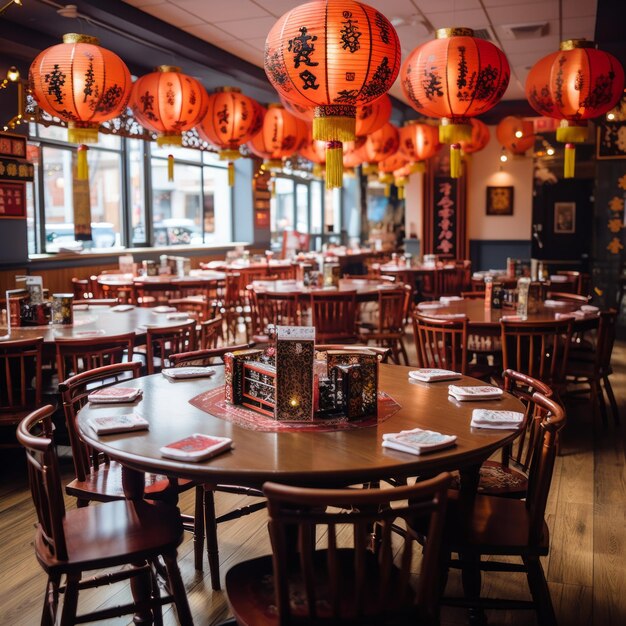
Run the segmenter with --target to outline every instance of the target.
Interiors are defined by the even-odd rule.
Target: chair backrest
[[[120,302],[116,299],[110,298],[91,298],[83,300],[74,300],[72,305],[104,306],[115,306]]]
[[[279,292],[255,291],[252,301],[254,303],[255,313],[257,317],[257,329],[263,334],[268,325],[285,325],[292,326],[299,325],[299,302],[300,292],[283,293]]]
[[[574,293],[565,292],[561,291],[548,291],[546,294],[546,298],[558,301],[569,302],[582,305],[590,303],[591,297],[589,296],[581,295]]]
[[[378,293],[378,332],[383,333],[403,333],[404,327],[405,312],[407,307],[407,301],[411,298],[403,287],[391,289],[380,289]]]
[[[478,300],[476,299],[484,300],[485,296],[485,292],[484,290],[482,291],[462,291],[460,295],[461,295],[462,298],[470,300]]]
[[[76,476],[82,482],[92,470],[97,470],[101,463],[108,464],[108,459],[92,450],[80,437],[77,422],[77,415],[79,411],[87,402],[88,395],[100,388],[109,386],[123,380],[140,377],[141,367],[141,362],[130,362],[128,363],[117,363],[89,370],[71,377],[59,384],[59,392],[62,399]]]
[[[445,267],[437,271],[437,279],[438,283],[437,288],[437,294],[440,296],[453,296],[458,295],[463,287],[462,283],[464,274],[463,270],[457,271],[457,267]]]
[[[545,397],[542,393],[535,392],[532,397],[536,409],[544,413],[538,424],[538,434],[534,441],[528,479],[528,489],[526,499],[526,507],[529,513],[530,522],[529,531],[529,542],[532,544],[540,542],[544,524],[544,517],[554,466],[557,449],[559,432],[564,427],[566,420],[565,412],[562,406],[552,399]]]
[[[563,382],[572,334],[572,325],[570,320],[557,320],[548,322],[518,321],[501,320],[501,335],[503,362],[503,369],[512,369],[537,379],[547,384],[551,387],[558,386]]]
[[[293,579],[301,581],[302,596],[297,608],[299,618],[304,612],[304,623],[348,623],[394,623],[394,610],[406,618],[408,606],[413,610],[408,614],[432,619],[437,613],[440,583],[437,570],[450,474],[441,474],[434,479],[392,489],[330,490],[301,488],[266,482],[262,489],[268,501],[269,531],[273,552],[274,582],[279,625],[291,623],[292,598],[289,587]],[[400,520],[409,521],[417,516],[429,519],[428,541],[424,549],[417,591],[409,583],[415,538],[409,531],[399,545],[392,541],[392,525]],[[369,540],[373,524],[379,524],[381,541],[376,556],[371,552]],[[295,562],[287,540],[297,531],[299,561]],[[325,553],[316,552],[316,538],[326,531]],[[343,543],[351,543],[349,551],[339,547],[339,533]],[[321,586],[324,590],[324,598],[316,595]],[[400,555],[395,566],[393,557],[396,553]],[[416,619],[415,623],[432,623],[425,620]]]
[[[196,339],[195,320],[190,320],[178,325],[174,326],[148,328],[146,342],[146,363],[148,374],[152,374],[167,366],[168,359],[171,354],[191,351],[195,349],[196,345]],[[160,359],[160,365],[155,364],[155,359]]]
[[[31,339],[0,341],[0,423],[4,421],[2,414],[38,406],[41,404],[42,382],[42,355],[43,337],[39,337]]]
[[[198,337],[198,348],[201,349],[216,348],[219,339],[223,337],[223,319],[221,316],[217,316],[212,319],[206,319],[200,323]]]
[[[252,343],[238,345],[224,346],[219,348],[203,349],[175,354],[171,354],[168,359],[172,367],[179,367],[196,366],[201,367],[215,365],[224,365],[223,357],[226,353],[235,351],[249,349],[255,345]],[[216,364],[215,359],[220,359]]]
[[[389,358],[391,355],[391,349],[386,347],[363,345],[359,345],[351,344],[347,345],[339,344],[315,344],[315,351],[341,350],[360,351],[373,353],[377,355],[378,362],[387,363]]]
[[[90,298],[94,296],[92,292],[91,284],[89,279],[81,279],[74,277],[71,279],[72,285],[72,289],[75,300],[85,300]]]
[[[564,270],[560,270],[555,273],[561,276],[565,276],[569,279],[565,286],[566,288],[562,291],[570,291],[575,294],[582,294],[582,276],[581,272],[577,271]]]
[[[310,295],[310,305],[312,320],[312,324],[316,329],[316,340],[322,342],[348,342],[356,340],[356,318],[357,314],[356,291],[331,292],[325,291],[312,291]]]
[[[65,513],[58,459],[52,433],[53,429],[51,417],[55,410],[53,406],[47,405],[26,416],[19,424],[17,430],[17,439],[26,451],[30,488],[44,542],[51,553],[60,561],[67,560],[68,556],[63,524]]]
[[[289,265],[277,265],[269,267],[269,273],[275,276],[280,280],[296,280],[297,267],[294,263]]]
[[[182,298],[173,298],[168,300],[168,305],[175,308],[179,312],[187,313],[189,317],[194,319],[200,322],[214,317],[214,313],[218,306],[216,300],[210,301],[203,296],[197,295],[192,295]]]
[[[618,313],[614,308],[609,310],[600,312],[595,354],[596,359],[595,364],[599,374],[605,375],[609,375],[612,353],[616,336],[616,329]]]
[[[203,279],[193,280],[186,279],[175,285],[181,298],[186,298],[192,296],[202,296],[210,302],[216,300],[218,296],[219,280],[201,280]]]
[[[57,374],[59,380],[64,380],[70,376],[99,367],[121,362],[125,356],[129,362],[132,358],[135,336],[133,332],[120,335],[104,337],[92,337],[81,339],[69,339],[59,338],[55,340]]]
[[[504,465],[508,465],[511,460],[524,471],[528,470],[532,457],[535,442],[539,432],[538,425],[546,412],[536,406],[532,395],[537,392],[548,398],[552,397],[553,393],[549,386],[536,379],[514,370],[508,369],[503,372],[504,389],[519,399],[525,406],[523,425],[520,429],[520,435],[512,445],[504,447],[502,459]]]
[[[467,361],[467,328],[468,322],[467,318],[451,319],[441,319],[431,318],[414,312],[412,318],[417,354],[418,366],[422,368],[442,368],[465,374]]]
[[[133,285],[134,300],[139,306],[146,307],[154,306],[155,304],[167,304],[169,299],[178,297],[179,293],[178,288],[166,283],[154,282],[147,281],[143,282],[136,281]]]

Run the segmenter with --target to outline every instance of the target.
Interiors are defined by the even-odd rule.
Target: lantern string
[[[88,180],[89,178],[87,155],[89,148],[84,144],[80,144],[77,149],[77,165],[76,180]]]

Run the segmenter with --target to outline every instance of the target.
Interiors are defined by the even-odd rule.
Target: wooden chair
[[[141,362],[115,364],[90,370],[74,376],[59,384],[59,391],[62,398],[75,472],[75,478],[66,485],[67,494],[76,498],[78,507],[87,506],[91,501],[108,502],[125,498],[122,482],[122,469],[120,464],[111,460],[105,455],[96,453],[80,437],[77,421],[77,413],[87,402],[88,395],[98,389],[126,380],[137,378],[140,374]],[[202,570],[202,556],[204,548],[204,488],[189,480],[180,479],[172,482],[165,476],[153,474],[145,474],[144,496],[150,500],[169,499],[171,487],[180,493],[196,487],[196,508],[193,517],[182,516],[184,529],[193,533],[194,543],[195,566],[197,570]]]
[[[115,363],[119,363],[124,360],[131,361],[133,356],[133,348],[135,336],[133,332],[116,336],[92,337],[81,339],[71,339],[59,338],[55,339],[56,355],[56,368],[59,381],[64,380],[70,376],[85,371]]]
[[[30,411],[42,405],[42,355],[43,337],[38,337],[33,339],[10,340],[0,342],[0,426],[13,426],[19,423]],[[16,445],[7,443],[0,447],[11,445]]]
[[[591,300],[591,296],[586,296],[573,293],[557,291],[548,291],[546,294],[547,299],[550,299],[558,301],[575,303],[576,304],[583,305],[588,304]]]
[[[119,303],[117,299],[107,298],[91,298],[84,300],[73,300],[73,305],[103,306],[115,306]]]
[[[466,317],[452,320],[431,318],[414,312],[412,317],[417,356],[418,368],[438,368],[450,370],[466,374],[468,362],[467,343],[467,329],[468,321]]]
[[[199,295],[193,295],[182,298],[173,298],[168,300],[168,305],[174,307],[177,311],[187,313],[189,317],[194,319],[200,322],[214,318],[218,307],[217,301],[210,301],[203,296]]]
[[[254,333],[251,339],[257,343],[268,341],[267,330],[268,326],[274,326],[282,325],[295,326],[300,325],[300,292],[287,293],[258,291],[251,293],[251,308],[254,321],[253,325]]]
[[[549,553],[549,531],[544,518],[555,459],[559,434],[566,421],[565,412],[559,404],[539,393],[534,393],[532,397],[535,406],[545,414],[538,425],[538,433],[533,444],[528,479],[528,494],[525,500],[478,495],[470,509],[464,506],[455,493],[450,491],[448,509],[442,542],[442,555],[457,553],[459,558],[449,562],[449,566],[462,568],[464,598],[442,598],[442,604],[478,609],[533,609],[537,611],[539,624],[543,626],[557,625],[548,587],[540,560]],[[533,601],[480,598],[481,570],[525,573]],[[523,564],[496,561],[498,556],[519,557]],[[417,522],[413,528],[428,539],[428,531],[423,523]],[[488,561],[481,561],[482,556],[490,557]]]
[[[614,422],[619,424],[619,410],[609,377],[612,372],[611,359],[616,333],[617,315],[616,309],[600,312],[595,348],[591,353],[584,353],[571,351],[571,358],[568,359],[566,367],[566,378],[569,383],[576,385],[584,384],[589,386],[594,416],[600,411],[604,425],[607,426],[607,413],[604,399],[603,386],[609,401]]]
[[[556,275],[565,276],[569,279],[567,283],[554,283],[556,285],[563,285],[565,288],[561,291],[570,291],[574,294],[583,295],[582,286],[582,276],[581,272],[577,271],[563,270],[556,271]],[[560,291],[562,289],[559,287]]]
[[[181,624],[193,624],[192,618],[176,559],[183,532],[178,509],[165,503],[122,500],[85,508],[66,510],[63,499],[58,460],[52,434],[51,415],[55,409],[48,405],[27,416],[18,426],[17,437],[27,454],[29,481],[38,519],[34,543],[37,559],[48,577],[41,620],[41,624],[50,625],[56,623],[60,592],[64,594],[61,623],[65,625],[112,618],[136,612],[154,613],[156,622],[162,623],[162,605],[174,601]],[[77,616],[78,595],[81,589],[97,587],[123,580],[131,580],[135,590],[142,588],[147,593],[144,600],[101,609]],[[159,585],[152,567],[161,556],[164,560],[173,596],[160,597]],[[117,568],[115,572],[105,572],[83,579],[83,571]],[[65,586],[60,585],[65,576]]]
[[[105,281],[99,280],[97,276],[91,278],[94,289],[92,290],[95,296],[101,298],[112,298],[121,303],[135,303],[134,287],[132,277],[126,282],[118,284],[109,284]],[[93,280],[95,277],[95,284]]]
[[[558,398],[565,389],[565,372],[572,335],[572,324],[570,320],[557,320],[549,322],[517,321],[501,320],[501,335],[503,366],[505,370],[512,369],[543,382],[551,388]]]
[[[484,462],[480,469],[478,492],[484,495],[522,498],[527,496],[528,482],[528,472],[536,438],[540,431],[538,425],[545,416],[545,411],[536,405],[533,398],[534,393],[538,392],[548,398],[552,397],[552,390],[545,384],[531,377],[512,370],[507,370],[503,373],[504,389],[521,400],[525,407],[523,423],[520,427],[518,437],[513,443],[502,448],[500,461],[490,460]]]
[[[329,292],[325,291],[312,291],[310,295],[310,305],[312,324],[316,329],[316,340],[322,343],[333,342],[340,342],[347,343],[356,342],[358,338],[357,329],[357,314],[356,291]]]
[[[220,590],[219,565],[219,550],[217,534],[217,524],[233,520],[265,508],[266,504],[265,500],[242,506],[216,517],[214,495],[215,491],[241,495],[245,495],[257,498],[264,496],[258,489],[227,484],[205,484],[201,487],[204,491],[203,497],[204,507],[204,518],[206,533],[207,553],[210,570],[212,589]],[[223,357],[225,353],[250,348],[252,344],[243,344],[244,345],[229,346],[213,349],[198,350],[185,353],[171,355],[170,360],[173,367],[197,366],[224,366]]]
[[[273,554],[237,564],[226,574],[226,591],[236,622],[241,625],[312,624],[438,624],[438,567],[441,529],[444,523],[448,474],[440,474],[436,478],[413,485],[389,489],[337,490],[309,489],[266,483],[262,489],[268,500],[269,530]],[[408,533],[401,545],[392,545],[392,524],[419,516],[426,521],[430,534],[424,550],[416,589],[411,585],[412,539]],[[371,526],[380,525],[380,543],[376,554],[370,549]],[[299,558],[295,558],[295,547],[290,544],[289,537],[297,535]],[[324,549],[317,549],[316,536],[325,536]],[[396,550],[401,555],[394,561]]]
[[[458,296],[464,287],[463,282],[464,273],[462,269],[460,271],[455,267],[444,267],[444,268],[437,270],[437,296]]]
[[[94,297],[89,279],[81,279],[74,277],[71,279],[72,285],[72,291],[74,296],[74,300],[86,300],[90,298]]]
[[[148,328],[146,340],[146,368],[148,374],[153,374],[160,371],[163,367],[168,367],[169,363],[168,359],[170,354],[185,352],[195,349],[196,345],[196,332],[194,320],[190,320],[181,324],[175,326],[157,327]]]
[[[365,323],[360,325],[359,332],[359,339],[366,344],[372,341],[379,345],[390,348],[394,362],[399,365],[401,354],[405,364],[409,364],[407,352],[403,341],[405,313],[408,297],[405,289],[401,287],[397,289],[381,289],[378,293],[378,309],[375,324]]]
[[[216,348],[220,338],[223,342],[223,318],[219,315],[210,319],[206,319],[200,322],[198,334],[198,348],[201,349]]]
[[[380,363],[388,363],[391,355],[391,350],[385,347],[361,345],[351,344],[347,345],[339,344],[315,344],[315,351],[341,350],[360,351],[372,352],[376,354]]]
[[[142,282],[137,281],[133,283],[133,300],[138,306],[145,307],[150,307],[158,305],[167,305],[170,299],[178,298],[178,289],[169,284],[149,281]]]

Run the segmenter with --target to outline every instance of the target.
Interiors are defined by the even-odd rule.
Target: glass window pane
[[[121,150],[121,145],[122,139],[120,136],[109,134],[105,134],[101,132],[99,135],[97,147],[98,147],[116,150]]]
[[[201,151],[203,163],[213,165],[213,166],[227,168],[228,162],[220,159],[218,154],[215,152],[205,151]]]
[[[322,190],[323,181],[313,180],[310,187],[311,193],[311,233],[322,233],[322,228],[323,195]]]
[[[202,243],[202,225],[203,221],[202,208],[201,167],[177,163],[175,167],[175,182],[169,182],[167,172],[167,161],[162,159],[152,159],[153,215],[154,238],[153,245],[158,246],[167,245],[190,244],[198,245]]]
[[[63,127],[55,126],[45,127],[47,126],[41,125],[37,125],[37,133],[39,137],[45,139],[49,139],[66,142],[67,140],[67,129]]]
[[[48,147],[42,147],[43,167],[43,200],[45,224],[46,251],[54,251],[61,245],[74,242],[73,220],[72,175],[72,150]]]
[[[127,139],[128,168],[129,194],[129,205],[131,213],[131,240],[133,245],[150,245],[146,238],[146,208],[144,180],[144,152],[145,148],[143,140],[137,139]]]
[[[296,187],[296,230],[300,232],[309,232],[308,205],[308,185],[298,184]]]
[[[153,157],[161,157],[166,158],[171,154],[175,160],[179,159],[181,160],[195,162],[200,162],[202,158],[202,152],[199,150],[173,146],[166,146],[160,147],[155,143],[151,145],[151,153]]]
[[[91,148],[88,154],[93,246],[99,248],[121,244],[120,234],[121,230],[122,199],[121,154]]]
[[[37,232],[38,224],[37,215],[35,210],[36,204],[36,182],[38,179],[38,164],[36,161],[34,164],[35,169],[34,178],[35,183],[31,182],[26,183],[26,204],[27,228],[28,250],[28,255],[38,253]]]
[[[203,218],[204,238],[204,243],[224,243],[232,241],[231,189],[228,184],[228,172],[226,168],[203,167],[204,181],[204,214]]]
[[[274,180],[275,192],[271,202],[271,217],[272,231],[275,233],[280,233],[285,230],[294,230],[294,184],[292,180],[276,176]]]

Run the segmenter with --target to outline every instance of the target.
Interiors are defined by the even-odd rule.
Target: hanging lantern
[[[367,136],[364,144],[361,150],[364,162],[368,163],[369,167],[364,167],[364,174],[374,174],[377,170],[374,164],[377,164],[397,152],[399,145],[399,133],[397,128],[391,123],[386,123],[382,128]]]
[[[620,63],[613,55],[595,48],[594,42],[581,39],[562,41],[559,51],[544,57],[533,66],[528,75],[526,83],[526,95],[529,103],[539,114],[562,120],[556,136],[558,141],[566,142],[564,178],[571,178],[574,174],[575,143],[583,143],[587,135],[587,120],[603,115],[613,108],[620,98],[624,87],[624,71]]]
[[[387,123],[391,119],[392,105],[390,97],[386,94],[373,102],[357,107],[355,132],[356,136],[365,136],[379,129]]]
[[[314,106],[304,106],[300,104],[292,102],[281,94],[279,94],[280,101],[286,110],[294,116],[302,120],[308,124],[312,124],[314,116]]]
[[[313,163],[313,176],[320,178],[324,176],[325,154],[325,142],[314,140],[310,131],[308,138],[299,151],[299,155]]]
[[[40,108],[68,123],[68,141],[75,143],[97,143],[100,124],[121,114],[127,105],[132,87],[130,72],[121,58],[114,53],[100,46],[97,38],[73,33],[62,36],[64,41],[41,52],[32,63],[29,72],[30,89]],[[88,179],[86,147],[78,151],[77,166],[79,180]]]
[[[134,84],[129,104],[135,117],[144,128],[157,133],[157,145],[162,146],[169,145],[182,146],[182,133],[196,126],[206,114],[208,101],[205,89],[198,80],[183,73],[179,67],[163,65],[157,67],[153,72],[138,78]]]
[[[490,42],[474,37],[471,28],[446,28],[437,30],[436,39],[419,46],[410,53],[404,62],[401,74],[402,88],[411,105],[421,114],[441,119],[440,142],[451,144],[450,157],[451,177],[460,176],[460,140],[471,140],[470,118],[484,113],[493,107],[502,97],[508,85],[510,74],[509,65],[503,52]]]
[[[385,184],[385,195],[390,197],[391,186],[394,182],[394,171],[408,164],[408,159],[400,152],[398,151],[378,163],[378,176],[379,182]]]
[[[273,103],[268,105],[261,129],[248,143],[251,152],[265,160],[264,167],[268,169],[281,169],[283,159],[291,156],[300,150],[307,140],[308,132],[306,124],[301,120],[288,113],[281,103]]]
[[[363,151],[362,149],[365,143],[365,137],[357,137],[354,142],[345,142],[343,145],[343,162],[344,170],[351,170],[363,164],[364,159]]]
[[[498,142],[514,155],[523,155],[534,146],[535,140],[534,125],[532,120],[524,120],[523,118],[515,116],[507,116],[500,121],[496,128],[496,135]]]
[[[490,132],[488,126],[482,121],[475,119],[471,119],[470,121],[472,129],[471,132],[471,136],[469,140],[463,140],[459,142],[462,150],[466,154],[471,154],[480,151],[486,147],[490,140]]]
[[[234,87],[223,87],[215,90],[215,92],[207,96],[207,113],[195,128],[202,139],[217,147],[220,159],[228,161],[229,185],[234,186],[234,160],[238,159],[241,155],[239,147],[252,138],[253,131],[261,129],[258,123],[257,124],[259,112],[254,103],[253,99],[241,93],[241,89]]]
[[[405,155],[409,161],[415,165],[414,170],[422,172],[425,171],[425,161],[434,156],[440,148],[438,128],[429,124],[422,123],[417,120],[409,120],[399,131],[400,145],[399,149],[401,153]]]
[[[423,165],[423,163],[414,163],[408,162],[393,172],[395,186],[397,187],[398,199],[401,200],[405,199],[405,188],[409,181],[411,174],[421,170],[416,169],[416,165]]]
[[[267,37],[265,49],[265,71],[270,81],[277,91],[294,103],[304,106],[314,106],[313,138],[327,142],[326,166],[327,170],[326,187],[331,188],[342,186],[342,142],[355,140],[356,107],[374,101],[388,91],[398,74],[400,63],[400,45],[396,31],[390,22],[376,10],[353,0],[317,0],[296,7],[284,14],[274,26]]]

